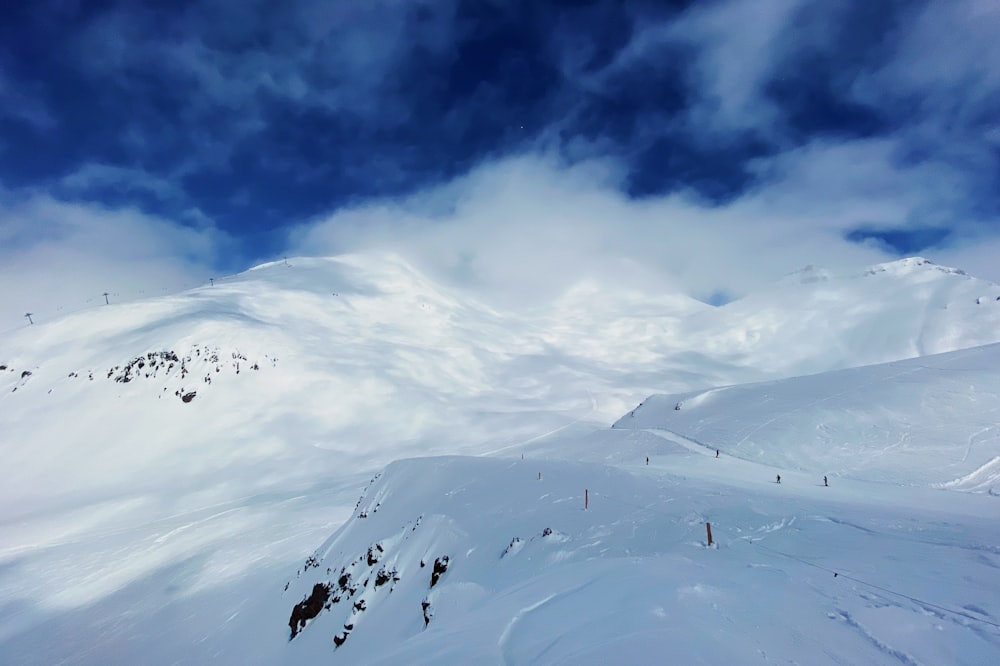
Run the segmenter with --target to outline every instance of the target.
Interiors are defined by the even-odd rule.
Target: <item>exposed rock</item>
[[[184,403],[190,403],[196,396],[196,391],[192,391],[182,395],[181,398]]]
[[[307,621],[314,618],[320,613],[327,601],[330,595],[330,588],[327,584],[318,583],[314,585],[311,596],[298,604],[294,607],[289,620],[289,625],[291,632],[290,640],[295,637],[300,630],[306,625]]]
[[[391,581],[396,582],[400,580],[397,571],[394,569],[390,571],[383,567],[377,572],[375,580],[375,587],[377,588]]]
[[[430,583],[430,587],[433,588],[439,580],[441,576],[447,571],[449,563],[449,556],[445,555],[440,558],[436,558],[434,564]]]
[[[521,538],[514,536],[510,543],[504,550],[501,556],[501,558],[507,555],[521,543]]]

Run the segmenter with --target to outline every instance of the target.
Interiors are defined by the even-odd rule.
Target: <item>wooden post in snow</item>
[[[707,538],[708,546],[712,546],[713,544],[712,534],[711,529],[711,524],[708,522],[706,522]]]
[[[589,505],[589,489],[585,489],[585,510],[588,509]]]

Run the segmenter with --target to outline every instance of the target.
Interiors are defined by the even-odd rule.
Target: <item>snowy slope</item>
[[[455,451],[471,444],[483,451],[527,440],[577,420],[609,422],[647,394],[805,374],[1000,340],[1000,309],[995,286],[919,260],[907,260],[841,279],[803,280],[716,310],[678,295],[606,294],[589,283],[572,290],[546,313],[530,316],[502,313],[433,284],[397,257],[354,256],[276,262],[183,294],[84,311],[53,322],[25,327],[0,341],[0,363],[8,367],[0,383],[0,427],[23,445],[11,451],[17,473],[0,484],[0,501],[39,507],[54,501],[52,485],[71,503],[97,488],[105,497],[185,483],[206,484],[222,470],[240,466],[263,487],[287,477],[303,479],[334,463],[366,471],[400,456]]]
[[[638,430],[657,429],[674,433],[709,450],[781,468],[891,483],[944,484],[951,488],[1000,493],[1000,344],[880,365],[770,382],[717,388],[674,395],[653,395],[614,424],[615,428]]]
[[[1000,564],[1000,544],[995,527],[1000,443],[995,424],[1000,408],[1000,344],[941,355],[778,381],[649,398],[607,430],[558,435],[517,448],[510,459],[431,458],[394,463],[367,490],[350,521],[311,556],[284,592],[289,612],[320,585],[331,587],[326,607],[282,650],[272,643],[276,659],[297,661],[329,655],[339,663],[658,663],[667,654],[673,663],[913,663],[986,664],[1000,659],[1000,587],[994,572]],[[448,556],[447,569],[432,586],[433,564]],[[706,549],[705,522],[712,522],[717,549]]]
[[[997,342],[1000,323],[1000,286],[971,277],[957,269],[940,266],[918,256],[874,266],[858,273],[827,271],[810,267],[789,276],[769,290],[753,294],[692,319],[687,333],[703,336],[702,352],[721,360],[768,367],[785,377],[933,354]]]
[[[1000,552],[995,533],[995,499],[983,496],[941,497],[942,491],[912,489],[871,503],[865,484],[839,481],[830,489],[793,474],[780,486],[764,483],[751,466],[679,450],[645,465],[625,468],[531,459],[431,458],[393,463],[367,492],[350,522],[297,570],[282,598],[288,611],[320,586],[329,586],[327,605],[285,648],[288,626],[270,627],[260,643],[272,650],[275,663],[327,660],[331,663],[642,663],[784,663],[992,663],[1000,654],[997,568]],[[705,521],[711,522],[718,548],[706,548]],[[716,466],[710,481],[701,474],[704,465]],[[433,583],[433,573],[447,557],[447,567]]]
[[[4,464],[0,466],[0,653],[19,663],[168,663],[222,658],[233,663],[282,663],[315,640],[315,650],[330,650],[331,635],[314,631],[287,642],[289,612],[317,580],[288,573],[351,515],[358,492],[380,467],[398,458],[457,453],[515,456],[502,464],[451,457],[439,474],[422,461],[401,464],[399,475],[421,492],[386,514],[401,525],[424,513],[420,539],[464,552],[487,539],[472,514],[527,539],[543,528],[521,520],[536,508],[512,498],[507,517],[483,513],[495,490],[466,490],[468,516],[436,503],[456,487],[459,470],[502,480],[521,455],[549,459],[542,483],[564,475],[566,498],[594,474],[607,476],[619,496],[649,470],[626,469],[650,454],[660,475],[629,494],[641,507],[664,501],[661,484],[678,484],[694,498],[706,482],[731,503],[759,502],[772,491],[715,474],[694,440],[708,433],[653,421],[635,430],[603,427],[653,391],[702,396],[708,387],[772,379],[1000,340],[1000,305],[991,300],[996,286],[920,262],[899,262],[873,274],[791,285],[716,310],[682,296],[607,292],[582,284],[543,313],[505,313],[432,283],[397,257],[368,256],[279,261],[183,294],[90,310],[20,329],[0,340],[0,414]],[[812,481],[827,472],[841,484],[866,482],[850,500],[854,517],[867,515],[866,495],[897,501],[902,483],[971,503],[990,500],[953,489],[989,491],[995,478],[992,431],[962,430],[963,418],[986,428],[995,397],[988,375],[996,352],[975,357],[982,372],[967,383],[915,372],[914,379],[953,411],[931,423],[917,392],[900,391],[881,413],[878,392],[865,393],[881,435],[850,447],[862,406],[838,405],[832,416],[803,408],[793,450],[767,448],[770,438],[749,439],[734,450],[746,478],[770,478],[774,469]],[[749,388],[725,405],[730,418],[711,421],[713,439],[759,429],[756,389]],[[385,525],[370,518],[350,520],[324,551],[325,562],[372,543],[360,525],[377,525],[378,539],[391,538]],[[537,585],[625,576],[622,561],[588,563],[588,550],[565,556],[581,573]],[[873,380],[862,373],[778,391],[780,400],[828,400],[828,381],[844,387]],[[409,623],[395,635],[403,652],[432,636],[472,631],[471,626],[435,624],[417,637]],[[888,435],[911,423],[929,423],[930,434],[916,447],[886,445]],[[476,621],[494,629],[515,605],[540,602],[530,595],[512,597]],[[636,530],[609,518],[611,551],[627,547]],[[462,580],[489,590],[494,570],[484,559]],[[956,524],[989,553],[990,541],[962,517]],[[359,624],[343,653],[370,643]],[[398,581],[407,598],[418,596],[410,574]],[[656,559],[671,551],[658,541],[643,551]],[[959,505],[958,514],[980,515],[980,504]],[[530,649],[512,661],[548,660]],[[377,485],[368,492],[402,494],[401,488]],[[891,475],[896,454],[902,455],[903,473]],[[523,573],[533,579],[549,575],[530,566]],[[804,435],[831,426],[827,439]],[[764,310],[777,324],[761,327]],[[816,441],[839,444],[826,452]]]

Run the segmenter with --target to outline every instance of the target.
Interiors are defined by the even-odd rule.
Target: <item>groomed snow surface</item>
[[[81,663],[603,664],[607,663],[1000,664],[1000,535],[996,522],[1000,469],[1000,341],[1000,288],[917,258],[840,276],[813,268],[785,279],[772,290],[714,309],[681,296],[607,293],[585,284],[543,312],[514,316],[441,288],[393,256],[281,261],[177,296],[98,308],[0,335],[0,433],[0,663]]]

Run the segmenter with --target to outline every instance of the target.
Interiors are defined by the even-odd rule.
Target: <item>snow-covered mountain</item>
[[[1000,377],[1000,344],[942,355],[787,380],[649,399],[608,429],[549,438],[510,452],[511,458],[426,458],[396,462],[370,484],[347,524],[305,561],[285,592],[292,602],[323,598],[314,620],[297,617],[291,657],[297,661],[329,652],[329,640],[344,663],[606,663],[615,658],[630,663],[656,663],[667,653],[678,663],[743,663],[756,660],[799,663],[992,663],[1000,653],[1000,587],[994,574],[1000,558],[994,520],[1000,485]],[[707,548],[706,521],[712,525],[715,549]]]
[[[429,281],[397,256],[353,256],[330,259],[300,259],[263,265],[228,280],[174,296],[92,309],[6,336],[0,348],[1,427],[25,444],[10,453],[17,472],[0,484],[3,507],[40,506],[94,492],[111,496],[175,487],[179,483],[216,487],[219,471],[242,467],[254,486],[230,488],[236,496],[291,479],[306,480],[330,464],[366,472],[402,456],[501,449],[580,420],[604,425],[648,395],[799,375],[970,347],[1000,340],[1000,288],[916,258],[875,267],[861,275],[787,280],[773,290],[716,309],[675,293],[648,298],[635,293],[605,293],[593,285],[580,285],[542,314],[530,316],[499,312]]]
[[[785,376],[822,372],[837,368],[859,366],[949,351],[996,342],[1000,317],[1000,286],[966,275],[961,270],[940,266],[918,256],[874,266],[859,272],[833,272],[810,267],[786,277],[768,291],[758,292],[692,319],[690,332],[703,332],[703,353],[734,363],[767,366]]]
[[[463,663],[482,657],[520,663],[600,663],[612,652],[638,664],[673,648],[686,664],[744,660],[758,651],[810,663],[877,662],[895,651],[916,662],[974,663],[999,652],[983,621],[1000,616],[987,572],[1000,551],[987,528],[1000,456],[990,417],[1000,406],[992,373],[1000,364],[995,346],[935,358],[921,355],[1000,342],[1000,287],[916,258],[882,265],[858,275],[810,270],[740,301],[715,309],[678,294],[607,293],[594,285],[581,284],[543,312],[509,314],[432,282],[397,257],[369,255],[272,263],[179,295],[96,308],[0,337],[0,419],[5,463],[0,471],[0,651],[18,663],[198,662],[281,663],[312,657],[355,663]],[[887,561],[901,562],[898,589],[975,617],[921,615],[913,605],[874,602],[867,591],[820,587],[803,573],[745,558],[743,535],[760,533],[791,555],[813,558],[791,537],[806,527],[810,544],[842,548],[842,572],[883,573]],[[290,614],[321,585],[330,605],[288,643]],[[957,557],[966,565],[966,578],[938,570],[948,589],[920,579],[917,565]],[[698,545],[704,520],[720,515],[718,551]],[[753,591],[778,605],[764,624],[753,618]],[[914,642],[894,628],[897,620],[944,637]],[[920,361],[778,380],[916,356]],[[816,495],[815,482],[826,473],[839,494]],[[434,562],[447,555],[450,565],[430,589]],[[743,638],[709,649],[725,627]],[[365,483],[390,461],[415,457],[392,464],[354,504]],[[781,491],[761,483],[775,472],[783,475]],[[593,492],[593,507],[581,510],[583,487]],[[717,557],[710,577],[700,557]],[[874,565],[864,558],[871,546],[881,554]],[[784,629],[784,611],[802,620]],[[724,452],[725,469],[715,463],[714,448]],[[826,656],[811,660],[807,642]],[[826,608],[820,622],[805,613]]]

